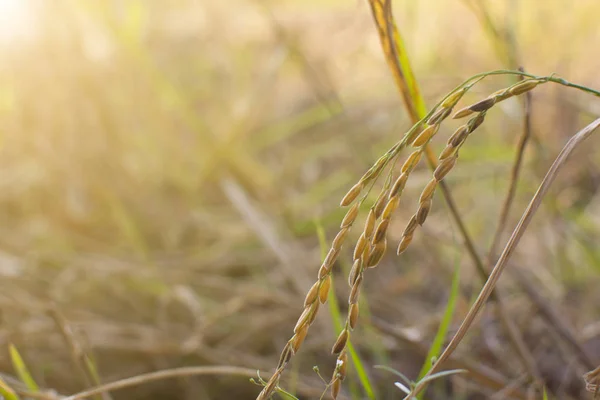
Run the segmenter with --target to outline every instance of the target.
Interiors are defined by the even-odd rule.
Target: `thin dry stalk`
[[[12,389],[20,396],[31,399],[38,400],[61,400],[65,397],[53,393],[43,392],[33,392],[25,390],[16,389]]]
[[[154,381],[187,376],[214,375],[230,375],[237,376],[252,377],[256,375],[256,370],[252,369],[232,366],[201,366],[197,367],[186,367],[163,370],[139,375],[132,377],[101,385],[91,389],[84,391],[62,398],[62,400],[78,400],[91,397],[99,394],[123,389],[128,387],[137,386]]]
[[[540,205],[542,200],[552,183],[574,149],[583,141],[590,136],[592,132],[600,126],[600,117],[580,131],[569,140],[550,168],[515,229],[490,275],[486,283],[483,287],[478,297],[448,345],[438,359],[424,377],[430,376],[434,373],[437,372],[458,346],[470,328],[476,316],[483,307],[490,296],[507,264],[508,260],[514,251],[530,222]],[[419,394],[424,388],[424,384],[418,384],[404,400],[407,400]]]
[[[97,379],[97,377],[89,364],[90,360],[88,355],[84,351],[78,342],[75,338],[71,327],[62,315],[56,308],[53,307],[49,309],[48,313],[55,323],[69,349],[69,351],[73,363],[77,369],[84,386],[88,388],[101,383]],[[111,398],[110,393],[102,393],[100,397],[101,399],[110,400]]]

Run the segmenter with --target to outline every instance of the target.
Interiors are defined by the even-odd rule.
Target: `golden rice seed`
[[[354,262],[349,274],[348,281],[349,286],[352,287],[360,274],[361,266],[361,260],[357,258]]]
[[[330,251],[321,266],[318,272],[318,276],[319,280],[323,279],[324,277],[330,273],[333,267],[335,260],[339,254],[341,252],[338,250],[330,249]],[[332,250],[334,250],[333,254]]]
[[[378,175],[382,168],[385,166],[389,159],[386,155],[380,157],[368,171],[363,175],[359,181],[359,183],[362,183],[364,185],[368,182],[374,177]]]
[[[340,252],[340,249],[337,249],[331,248],[328,253],[324,261],[323,260],[323,265],[327,265],[330,270],[336,260]]]
[[[352,330],[353,329],[354,329],[356,325],[359,313],[359,307],[358,303],[356,303],[350,305],[348,314],[349,324]]]
[[[410,244],[412,240],[413,236],[412,234],[404,236],[400,242],[397,250],[397,254],[399,255],[403,253],[408,247]]]
[[[443,160],[446,158],[455,154],[457,150],[457,148],[450,145],[449,145],[440,153],[439,160]]]
[[[331,395],[333,400],[336,400],[339,394],[341,387],[341,380],[336,378],[335,378],[331,384]]]
[[[418,150],[417,150],[412,153],[409,156],[401,168],[401,172],[404,173],[408,171],[410,171],[416,166],[420,159],[422,152]]]
[[[541,83],[541,81],[537,80],[525,80],[515,85],[509,89],[510,94],[514,96],[516,96],[524,93],[531,90]]]
[[[305,325],[299,329],[297,333],[295,333],[292,339],[292,348],[295,354],[296,353],[297,353],[305,339],[306,338],[309,326]]]
[[[447,108],[441,107],[427,120],[427,124],[432,125],[436,125],[440,124],[443,120],[447,118],[450,113],[452,112],[452,108]]]
[[[422,203],[432,198],[433,195],[437,186],[438,182],[435,178],[434,178],[430,180],[430,181],[423,190],[420,197],[419,202],[420,203]]]
[[[447,97],[443,102],[441,106],[445,108],[450,108],[450,109],[455,106],[462,97],[466,91],[466,88],[461,88],[463,89],[458,90],[452,94]]]
[[[367,217],[365,224],[364,230],[364,234],[366,238],[370,238],[373,233],[375,227],[376,221],[376,217],[374,209],[371,209],[368,214]]]
[[[473,118],[469,120],[468,124],[467,124],[469,128],[469,133],[473,132],[473,131],[483,123],[485,118],[485,113],[479,113],[478,115]]]
[[[469,108],[471,107],[466,107],[458,111],[454,114],[452,118],[455,119],[459,119],[470,115],[474,113],[474,111]]]
[[[459,147],[463,144],[467,137],[470,133],[470,130],[468,126],[467,126],[460,127],[465,129],[460,129],[460,131],[457,131],[458,135],[452,137],[451,139],[453,139],[448,143],[453,147]]]
[[[489,97],[487,98],[482,100],[470,106],[469,109],[476,112],[481,112],[485,111],[489,109],[496,103],[497,99],[494,97]]]
[[[366,247],[368,243],[368,240],[363,232],[359,238],[355,247],[353,255],[353,260],[356,260],[360,258]]]
[[[419,147],[425,144],[436,134],[439,129],[440,124],[435,124],[426,128],[416,139],[411,146],[415,147]]]
[[[456,142],[457,138],[458,138],[466,134],[468,134],[469,130],[467,125],[463,125],[458,128],[455,131],[448,139],[447,142],[448,145],[452,145],[456,147],[451,143]]]
[[[356,218],[358,214],[359,208],[359,203],[355,203],[348,211],[344,217],[341,224],[340,228],[342,229],[351,225],[352,225]]]
[[[409,221],[406,227],[404,233],[403,231],[403,236],[408,236],[413,234],[418,225],[417,220],[415,215],[413,215]]]
[[[411,144],[420,133],[423,129],[423,123],[420,123],[417,127],[413,126],[404,136],[405,144],[408,146],[412,145]]]
[[[389,219],[398,206],[400,201],[400,197],[398,196],[393,196],[388,202],[382,213],[382,219]]]
[[[347,354],[345,349],[338,357],[335,370],[337,371],[337,375],[342,382],[345,378],[347,373]]]
[[[316,301],[311,305],[311,311],[309,314],[308,321],[307,319],[307,324],[310,325],[313,323],[317,315],[320,304],[320,302]]]
[[[423,225],[428,215],[432,205],[432,201],[431,199],[425,202],[421,203],[420,204],[418,210],[416,214],[416,218],[417,222],[419,225]]]
[[[341,249],[343,244],[350,229],[351,228],[347,227],[340,230],[334,239],[332,243],[332,248],[335,249],[339,250]]]
[[[312,307],[310,306],[306,306],[303,311],[303,312],[299,318],[294,328],[294,333],[297,333],[299,329],[300,329],[305,325],[307,324],[308,319],[309,319]]]
[[[494,97],[496,98],[496,102],[499,102],[509,98],[513,96],[507,89],[502,89],[495,92],[491,95],[488,97]]]
[[[385,238],[389,224],[390,220],[389,218],[385,218],[380,222],[375,231],[375,232],[372,243],[376,244],[378,243]]]
[[[362,283],[363,277],[362,273],[358,275],[358,276],[354,283],[350,292],[349,299],[349,304],[356,304],[358,301],[360,290]]]
[[[293,353],[292,343],[288,342],[281,353],[277,368],[278,369],[286,365],[292,357]]]
[[[356,184],[348,191],[348,192],[341,201],[340,206],[345,207],[351,204],[359,195],[363,189],[364,187],[364,183],[360,182]]]
[[[344,329],[339,335],[335,343],[332,348],[332,354],[339,354],[345,347],[348,339],[349,333],[347,329]]]
[[[404,173],[402,173],[396,180],[392,186],[392,187],[388,196],[388,199],[391,199],[392,197],[399,196],[402,192],[406,184],[408,178],[408,174]]]
[[[384,256],[387,245],[387,241],[384,237],[382,240],[374,245],[369,255],[366,265],[367,268],[372,268],[376,267]]]
[[[325,303],[327,300],[329,292],[331,285],[331,275],[328,275],[323,281],[320,287],[319,292],[319,299],[321,303]]]
[[[322,264],[318,272],[318,276],[319,280],[323,279],[325,276],[329,274],[332,268],[332,265],[330,265]]]
[[[453,157],[449,157],[444,159],[436,168],[433,174],[435,179],[439,182],[440,181],[441,181],[454,166],[458,157],[454,156]]]
[[[305,307],[311,304],[316,300],[319,293],[319,291],[320,281],[316,281],[310,289],[307,294],[305,298],[304,305]]]
[[[370,179],[378,174],[383,168],[387,162],[388,161],[388,157],[384,155],[379,158],[374,164],[371,169],[371,173],[369,177],[369,179]]]
[[[388,195],[388,191],[383,191],[378,198],[377,202],[374,209],[376,219],[377,218],[381,216],[384,209],[387,204]]]

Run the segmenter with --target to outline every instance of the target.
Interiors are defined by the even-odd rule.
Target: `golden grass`
[[[394,2],[397,21],[389,18],[392,1],[371,1],[379,23],[375,29],[366,2],[277,2],[149,2],[133,0],[123,7],[109,3],[57,1],[54,8],[35,1],[46,11],[37,25],[44,34],[40,41],[0,43],[0,170],[0,230],[1,320],[0,389],[5,397],[55,399],[83,395],[133,400],[164,398],[253,398],[260,389],[247,383],[257,370],[273,372],[285,368],[274,391],[285,389],[301,398],[318,398],[325,386],[340,397],[370,397],[360,385],[349,344],[359,353],[377,400],[397,397],[392,378],[371,367],[384,363],[414,378],[425,357],[449,287],[451,260],[467,265],[457,254],[464,237],[448,223],[442,199],[443,183],[452,188],[458,212],[471,236],[475,253],[490,254],[484,265],[493,265],[498,252],[486,249],[498,224],[510,227],[515,220],[510,211],[523,207],[563,136],[597,116],[597,102],[556,88],[546,77],[497,76],[442,96],[466,76],[497,67],[504,56],[496,56],[472,15],[459,2]],[[469,368],[470,376],[448,378],[425,396],[491,395],[498,391],[518,398],[533,385],[531,377],[541,376],[550,396],[567,399],[582,398],[570,388],[585,390],[582,374],[598,365],[594,350],[597,283],[595,153],[589,145],[558,179],[508,271],[520,268],[527,279],[506,279],[498,295],[540,374],[525,367],[503,326],[496,329],[496,315],[488,315],[471,331],[468,354],[460,348],[451,356],[452,368]],[[481,2],[502,42],[505,31],[518,38],[515,58],[530,71],[553,72],[596,88],[598,64],[588,51],[595,46],[597,4],[585,1],[557,14],[552,3],[520,3],[512,11],[495,2]],[[530,146],[524,149],[519,185],[509,183],[516,194],[504,217],[496,212],[523,112],[513,96],[533,92]],[[422,99],[403,112],[375,41],[388,42],[386,61],[410,56],[417,77],[393,75],[405,88],[406,97]],[[480,281],[463,264],[456,315],[462,316]],[[347,322],[333,333],[324,301],[339,298]],[[332,244],[319,269],[313,220],[318,219]],[[425,111],[425,101],[442,100],[400,143],[393,144],[412,123],[405,115]],[[28,372],[19,380],[9,358],[9,342],[14,344]],[[450,117],[463,105],[475,120],[457,129]],[[554,374],[568,364],[582,370],[560,387]],[[529,22],[528,15],[549,15],[558,28],[549,31]],[[400,53],[387,33],[397,24],[406,37]],[[339,333],[347,332],[345,347],[334,357],[328,354]],[[29,375],[40,388],[34,393],[22,383]],[[502,348],[478,340],[491,332]],[[334,204],[356,182],[340,210]],[[318,364],[328,377],[324,383],[312,370]],[[557,53],[555,44],[567,36],[570,44]],[[439,165],[429,173],[422,166],[433,158]],[[390,255],[394,250],[406,251],[400,259]],[[558,358],[542,361],[539,352]]]

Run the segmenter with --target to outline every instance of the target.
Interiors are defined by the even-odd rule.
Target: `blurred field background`
[[[411,125],[384,59],[367,1],[234,0],[98,1],[0,0],[0,368],[6,381],[15,374],[7,349],[13,343],[39,386],[69,395],[91,385],[82,358],[91,357],[102,382],[171,367],[225,365],[260,370],[267,379],[302,309],[304,295],[316,277],[321,255],[317,231],[321,226],[329,242],[337,232],[343,214],[338,201],[358,179]],[[599,139],[593,136],[559,177],[519,247],[500,285],[506,309],[525,339],[552,399],[585,399],[582,374],[591,369],[551,326],[519,283],[526,279],[544,304],[563,321],[595,367],[600,361],[600,206]],[[555,74],[599,90],[599,1],[397,1],[394,11],[425,99],[430,106],[470,75],[494,69],[520,66],[537,75]],[[482,286],[441,195],[437,195],[430,218],[401,258],[391,253],[366,278],[359,325],[352,338],[379,400],[402,398],[391,373],[373,368],[381,363],[416,378],[444,311],[455,267],[460,264],[460,292],[451,329],[452,333]],[[469,140],[447,181],[481,256],[486,254],[495,229],[522,125],[523,104],[514,98],[494,108],[484,126]],[[431,387],[427,399],[528,398],[522,367],[490,306],[455,355],[456,363],[476,374],[445,378]],[[511,231],[548,167],[568,137],[600,114],[600,100],[566,88],[546,85],[532,92],[532,136],[507,231]],[[261,389],[243,376],[215,375],[157,381],[112,393],[114,399],[253,399]],[[280,384],[301,399],[318,399],[325,386],[312,369],[316,364],[328,378],[336,358],[329,353],[337,333],[329,309],[324,306],[303,347]],[[422,162],[409,183],[388,239],[396,244],[431,173]],[[344,314],[350,250],[347,246],[333,278]],[[514,82],[509,78],[488,78],[464,100],[470,103]],[[340,398],[368,399],[352,367]],[[457,123],[449,122],[433,145],[439,151]]]

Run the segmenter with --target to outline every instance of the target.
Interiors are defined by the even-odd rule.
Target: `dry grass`
[[[134,0],[122,6],[106,2],[58,2],[52,8],[39,1],[41,37],[0,43],[3,61],[0,71],[0,217],[0,274],[2,278],[0,342],[1,389],[23,398],[199,399],[254,398],[261,389],[247,381],[259,369],[274,390],[276,385],[301,399],[317,399],[327,389],[340,398],[399,398],[393,375],[373,367],[383,363],[415,381],[433,341],[450,292],[453,270],[461,267],[460,286],[447,340],[456,333],[513,226],[566,139],[599,115],[598,99],[568,89],[553,73],[598,89],[597,63],[587,50],[597,47],[596,1],[581,1],[566,12],[553,3],[520,2],[515,10],[494,2],[394,2],[396,21],[389,17],[393,2],[262,2],[235,0],[227,4],[209,1],[151,2]],[[445,376],[429,383],[426,399],[530,398],[545,385],[549,398],[580,399],[591,386],[600,355],[597,309],[600,260],[595,244],[598,228],[596,140],[592,136],[558,175],[493,293],[494,309],[484,310],[442,368],[467,369],[470,374]],[[462,80],[481,71],[523,66],[541,76],[494,75],[464,89],[457,86]],[[408,56],[416,76],[394,73],[387,71],[384,58]],[[39,391],[35,392],[11,361],[10,344],[14,344]],[[315,225],[322,226],[330,243],[320,267]],[[407,51],[399,54],[387,32],[398,24]],[[423,102],[400,104],[393,82],[404,84],[403,95]],[[552,30],[531,22],[531,15],[544,15]],[[532,94],[528,113],[514,96]],[[471,119],[459,126],[451,117],[457,113]],[[567,39],[570,44],[557,53],[555,44]],[[375,28],[371,12],[380,16]]]

